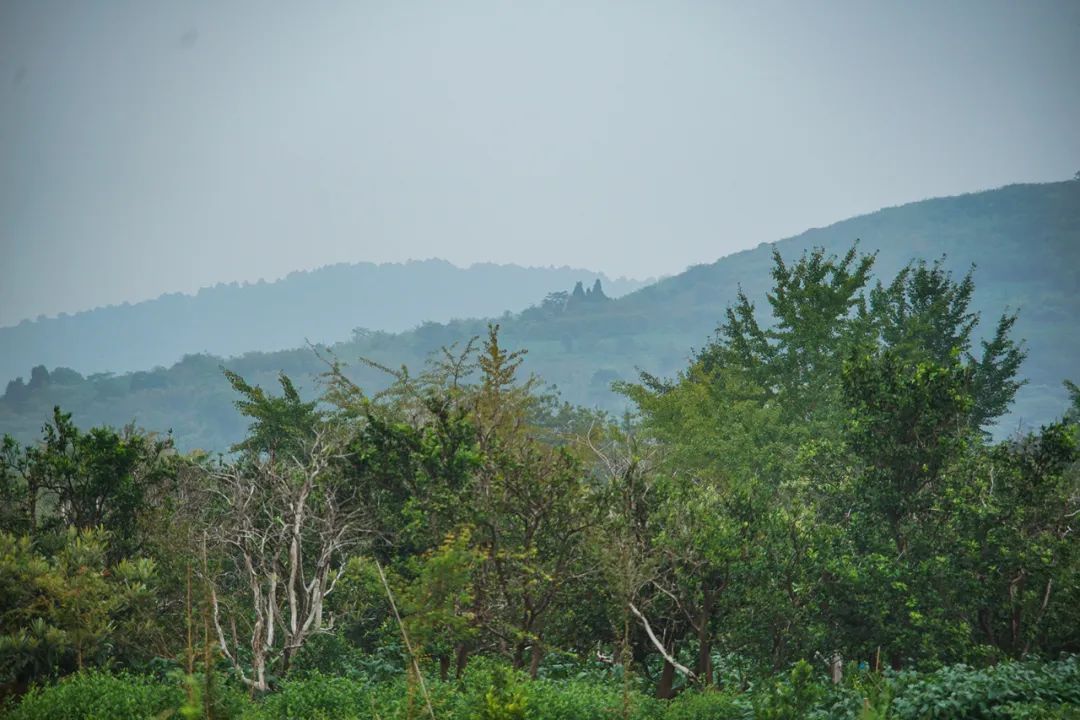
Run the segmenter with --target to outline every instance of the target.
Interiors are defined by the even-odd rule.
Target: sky
[[[1015,183],[1065,180],[1080,169],[1080,1],[772,2],[589,0],[566,2],[327,1],[0,0],[0,325],[233,281],[257,281],[332,263],[442,257],[462,266],[477,262],[579,266],[632,277],[658,276],[885,206]]]

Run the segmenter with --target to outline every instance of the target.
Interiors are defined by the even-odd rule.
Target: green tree
[[[451,347],[435,355],[424,372],[414,376],[406,370],[391,371],[396,382],[377,398],[369,398],[336,368],[332,370],[331,394],[340,415],[359,423],[351,476],[366,496],[380,498],[386,511],[379,514],[382,537],[395,540],[394,554],[404,557],[434,551],[449,536],[469,532],[470,548],[484,559],[472,573],[471,606],[465,610],[475,631],[450,633],[461,638],[454,650],[458,674],[476,647],[496,648],[515,664],[535,674],[543,657],[548,619],[572,580],[586,575],[584,537],[599,515],[588,486],[589,473],[573,447],[556,428],[563,420],[560,407],[541,392],[536,378],[518,378],[524,352],[507,350],[500,342],[497,325],[491,325],[483,344],[469,343],[457,354]],[[405,578],[418,571],[401,562],[397,569]]]
[[[814,475],[823,492],[820,503],[822,557],[829,632],[833,645],[849,656],[874,658],[878,649],[896,667],[906,662],[944,656],[962,657],[970,643],[970,626],[956,612],[959,566],[951,560],[949,548],[959,541],[945,519],[966,509],[957,499],[960,477],[955,470],[977,441],[967,420],[971,402],[971,372],[954,355],[951,364],[907,360],[901,351],[886,349],[852,359],[844,369],[845,398],[850,411],[845,446],[831,463],[822,463]]]
[[[42,441],[20,450],[12,439],[5,437],[0,454],[0,476],[3,482],[3,493],[9,501],[4,530],[27,533],[36,538],[72,527],[82,529],[107,527],[111,535],[109,546],[110,560],[139,551],[151,529],[146,521],[156,500],[167,493],[175,474],[171,439],[140,432],[129,426],[119,432],[105,426],[82,432],[73,423],[70,415],[55,407],[51,423],[44,424]]]
[[[0,676],[8,682],[25,682],[119,659],[128,661],[145,659],[162,647],[161,629],[156,617],[155,589],[157,576],[154,562],[147,559],[125,559],[113,565],[107,561],[108,533],[100,530],[77,530],[73,528],[61,535],[61,545],[48,557],[35,550],[30,539],[0,532],[0,639]]]
[[[261,387],[250,385],[237,373],[227,369],[222,369],[232,388],[241,396],[234,404],[242,415],[251,420],[246,438],[231,449],[256,454],[282,454],[286,456],[300,454],[312,439],[320,417],[316,401],[306,402],[302,400],[292,380],[284,373],[279,374],[278,379],[282,389],[281,396],[268,395]]]
[[[837,424],[828,418],[836,409],[840,391],[840,369],[850,350],[866,340],[865,300],[862,293],[870,277],[874,256],[858,254],[856,244],[841,258],[828,256],[822,248],[803,255],[794,265],[788,266],[777,251],[773,256],[773,288],[767,295],[773,322],[764,328],[759,322],[755,307],[740,290],[735,306],[729,307],[712,343],[699,353],[697,360],[708,370],[718,367],[732,367],[747,373],[749,378],[763,393],[763,400],[775,400],[787,418],[815,428]]]
[[[782,641],[798,646],[787,621],[776,625],[776,597],[793,568],[772,563],[788,553],[777,546],[787,544],[791,507],[782,501],[780,468],[784,462],[785,431],[776,405],[760,403],[761,391],[734,368],[717,368],[709,372],[698,364],[682,375],[677,384],[660,393],[643,386],[623,387],[640,409],[642,429],[665,448],[661,460],[656,462],[649,545],[656,557],[657,572],[651,580],[650,617],[670,640],[669,652],[676,653],[681,645],[696,646],[695,676],[706,685],[712,680],[712,655],[718,638],[725,643],[724,651],[737,646],[752,654],[763,646],[770,649],[759,653],[768,660],[770,652],[779,653]],[[673,665],[666,661],[658,696],[670,696]],[[752,602],[754,618],[750,620],[745,610]]]
[[[1080,510],[1080,455],[1076,421],[1067,421],[1044,427],[1037,433],[1004,442],[982,452],[965,469],[968,480],[965,484],[967,512],[952,517],[966,551],[955,559],[968,571],[966,608],[980,643],[993,647],[995,658],[1004,655],[1019,658],[1035,653],[1048,655],[1080,649],[1080,612],[1080,590],[1068,579],[1080,573],[1080,553],[1072,536],[1074,519]]]
[[[970,423],[974,428],[984,428],[1005,413],[1023,382],[1015,377],[1026,355],[1022,346],[1010,337],[1018,315],[1006,313],[1000,316],[990,337],[982,342],[982,354],[977,359],[971,352],[974,332],[981,318],[969,309],[975,287],[971,270],[957,283],[939,261],[929,266],[924,260],[907,265],[887,287],[879,283],[870,294],[869,310],[880,344],[897,352],[913,362],[925,360],[948,365],[956,354],[972,369]]]
[[[475,600],[474,577],[485,557],[472,545],[470,529],[464,528],[459,532],[449,534],[438,548],[410,561],[412,581],[399,592],[403,620],[412,643],[425,651],[427,655],[438,659],[440,676],[444,681],[448,679],[452,659],[457,651],[472,644],[478,631],[474,621],[473,609]]]
[[[975,287],[970,273],[957,283],[940,263],[907,265],[889,284],[867,289],[873,256],[859,256],[854,246],[840,259],[815,250],[789,265],[775,254],[770,305],[773,325],[762,325],[753,305],[741,295],[712,340],[673,382],[644,376],[641,385],[621,388],[637,404],[645,431],[664,448],[672,481],[658,484],[670,498],[651,507],[654,552],[665,545],[679,551],[664,558],[654,583],[667,583],[649,612],[673,642],[695,628],[694,644],[702,654],[712,642],[693,615],[712,601],[706,589],[719,586],[732,605],[715,608],[727,621],[712,638],[779,667],[817,648],[870,656],[879,644],[899,663],[906,657],[962,656],[972,644],[971,623],[958,609],[957,589],[965,578],[950,569],[955,556],[941,549],[964,540],[943,518],[967,510],[960,501],[965,485],[957,470],[983,443],[977,431],[1002,413],[1020,384],[1014,378],[1024,352],[1009,336],[1016,316],[1003,315],[979,360],[969,352],[979,317],[968,310]],[[739,608],[752,608],[752,621]]]

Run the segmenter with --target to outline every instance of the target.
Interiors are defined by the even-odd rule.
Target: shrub
[[[330,633],[322,633],[314,635],[302,646],[293,659],[289,672],[290,679],[304,678],[314,675],[345,677],[352,679],[366,679],[366,674],[363,670],[367,656],[354,645],[339,635]],[[400,673],[400,661],[394,667]]]
[[[509,670],[504,667],[496,667],[492,675],[491,683],[480,702],[470,715],[471,720],[525,720],[528,701],[525,690],[519,678]]]
[[[11,720],[139,720],[166,717],[176,712],[185,701],[185,693],[179,685],[162,683],[145,676],[90,671],[72,675],[53,685],[35,688],[26,694],[7,716]]]
[[[245,720],[367,720],[372,717],[372,690],[364,684],[346,678],[326,676],[313,672],[301,679],[284,681],[276,692],[269,695],[245,714]]]
[[[1063,705],[1049,706],[1038,704],[1023,703],[1006,705],[1001,707],[1002,717],[1019,720],[1080,720],[1080,707]]]
[[[791,672],[759,685],[750,693],[688,690],[672,701],[658,701],[632,688],[624,695],[622,683],[577,679],[532,681],[498,661],[477,657],[460,681],[426,681],[435,716],[442,720],[762,720],[834,718],[838,720],[931,720],[962,718],[973,720],[1080,720],[1080,661],[1076,658],[1054,662],[1011,662],[980,670],[957,665],[929,673],[852,673],[843,685],[834,686],[815,676],[807,663],[798,663]],[[284,681],[277,690],[253,704],[240,689],[213,675],[213,715],[216,720],[415,720],[429,716],[418,683],[405,676],[382,683],[311,673]],[[202,695],[208,687],[202,678],[171,674],[165,678],[94,671],[75,674],[53,685],[33,689],[3,716],[12,720],[193,720],[202,717]]]
[[[894,716],[900,720],[933,720],[963,717],[975,720],[1006,718],[1068,717],[1068,714],[1046,715],[1050,708],[1057,706],[1080,706],[1080,661],[1076,657],[1056,662],[1009,662],[978,670],[963,665],[951,666],[923,676],[902,675],[896,679],[900,687],[891,706]]]
[[[615,719],[624,717],[624,705],[628,705],[629,715],[634,718],[657,717],[662,709],[662,704],[633,690],[625,697],[620,683],[600,683],[588,680],[538,680],[529,684],[529,718],[536,720],[575,720],[579,718]]]
[[[795,664],[788,677],[782,678],[763,688],[753,697],[754,717],[758,720],[801,720],[808,717],[813,717],[812,711],[821,710],[820,706],[828,691],[815,681],[812,666],[803,659]]]
[[[747,698],[716,691],[705,691],[703,692],[685,692],[670,702],[663,716],[665,720],[752,720],[754,711]]]

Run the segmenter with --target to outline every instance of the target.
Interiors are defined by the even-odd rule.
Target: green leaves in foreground
[[[438,720],[617,720],[803,720],[815,718],[845,720],[1055,720],[1080,717],[1080,660],[1072,658],[1056,662],[1010,662],[980,670],[957,664],[925,675],[913,672],[877,674],[855,670],[842,685],[834,686],[803,662],[746,692],[687,690],[672,701],[660,702],[611,682],[530,680],[504,666],[478,662],[460,683],[428,680],[433,709]],[[428,711],[414,683],[405,679],[379,684],[318,675],[283,683],[279,691],[261,700],[251,700],[229,685],[219,685],[212,707],[217,720],[402,720],[428,717]],[[196,708],[192,715],[182,678],[154,679],[147,676],[90,672],[77,674],[57,684],[33,690],[4,716],[12,720],[136,720],[203,716]]]

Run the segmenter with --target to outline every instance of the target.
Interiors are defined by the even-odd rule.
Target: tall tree
[[[923,260],[904,267],[887,287],[879,282],[870,295],[870,314],[881,345],[892,349],[913,361],[928,360],[942,365],[951,363],[955,354],[972,369],[971,388],[972,403],[969,409],[969,423],[976,428],[984,428],[1005,413],[1023,382],[1016,377],[1027,352],[1010,336],[1018,316],[1014,313],[1005,313],[1000,316],[991,335],[981,342],[982,352],[979,358],[972,353],[973,335],[980,321],[978,314],[969,310],[975,287],[971,270],[957,283],[939,261],[929,265]]]
[[[235,460],[208,464],[200,486],[202,519],[203,576],[210,588],[213,621],[220,649],[245,683],[258,690],[268,690],[271,671],[287,671],[294,656],[312,636],[326,629],[325,603],[344,571],[347,552],[359,543],[366,528],[366,508],[342,473],[348,440],[348,429],[326,423],[311,403],[303,402],[286,376],[280,377],[284,394],[276,398],[234,376],[229,378],[244,397],[237,406],[253,420],[249,438],[238,446],[242,454]],[[249,640],[241,642],[236,627],[247,627]]]
[[[774,251],[773,288],[767,296],[772,318],[772,324],[761,326],[755,307],[741,291],[734,306],[729,307],[712,343],[699,353],[697,360],[708,370],[717,367],[733,367],[747,373],[766,399],[776,400],[785,415],[795,421],[818,426],[836,423],[828,417],[835,410],[840,390],[840,368],[850,350],[865,341],[867,332],[863,291],[869,279],[874,260],[874,255],[859,255],[856,244],[841,258],[827,255],[821,248],[805,254],[791,267]]]

